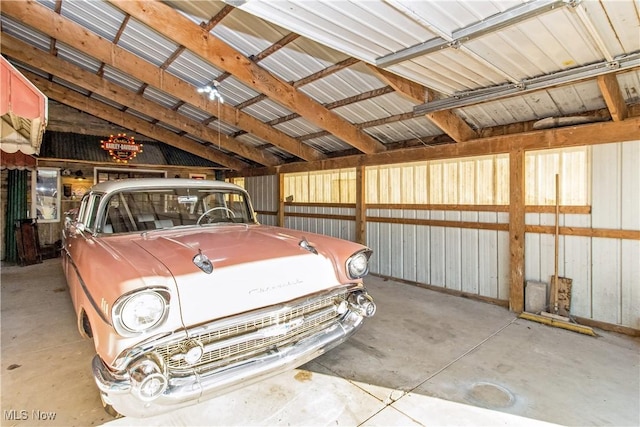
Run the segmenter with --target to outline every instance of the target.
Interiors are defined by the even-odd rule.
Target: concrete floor
[[[90,372],[93,344],[79,337],[59,259],[28,267],[3,266],[1,273],[1,397],[2,425],[182,425],[534,425],[539,424],[640,426],[640,339],[599,331],[599,337],[595,338],[523,320],[501,307],[455,297],[375,277],[368,278],[367,285],[378,304],[378,312],[350,341],[296,370],[203,403],[151,419],[112,418],[104,413]]]

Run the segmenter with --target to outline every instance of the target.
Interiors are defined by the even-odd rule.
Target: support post
[[[524,312],[524,279],[525,257],[525,178],[524,174],[525,164],[525,153],[523,149],[519,149],[510,151],[510,194],[509,217],[509,234],[510,268],[509,305],[511,311],[519,313]]]
[[[284,183],[284,174],[277,172],[276,174],[278,181],[278,203],[277,222],[278,226],[283,227],[285,226],[285,206]]]
[[[365,167],[361,165],[356,167],[356,206],[355,210],[356,232],[356,242],[366,245],[366,198],[365,200],[366,192],[366,178]]]

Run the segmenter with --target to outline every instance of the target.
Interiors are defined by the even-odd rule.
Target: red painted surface
[[[0,115],[4,115],[10,112],[17,116],[27,119],[35,119],[40,117],[46,119],[45,115],[46,107],[46,99],[38,89],[3,57],[0,56]]]

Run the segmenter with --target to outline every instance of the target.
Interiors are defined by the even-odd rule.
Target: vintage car
[[[304,364],[346,340],[362,325],[364,318],[374,315],[376,307],[363,284],[371,251],[362,245],[332,237],[258,224],[247,193],[240,186],[218,181],[155,178],[112,181],[96,184],[84,195],[76,218],[68,220],[64,227],[63,266],[81,334],[93,339],[97,353],[91,366],[106,412],[142,418],[201,401]]]

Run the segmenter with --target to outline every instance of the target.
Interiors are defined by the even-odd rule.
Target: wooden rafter
[[[103,103],[84,96],[70,89],[49,81],[29,72],[22,73],[50,98],[84,112],[108,121],[122,127],[147,136],[154,139],[222,165],[237,170],[248,167],[248,164],[225,154],[205,146],[185,137],[181,137],[170,131],[157,126]]]
[[[221,10],[206,23],[201,23],[200,25],[205,31],[210,31],[217,25],[229,14],[236,8],[230,5],[225,5]]]
[[[421,104],[429,100],[433,99],[434,95],[433,91],[419,84],[369,64],[366,65],[381,79],[396,90],[400,94],[412,101]],[[448,110],[429,113],[426,116],[440,128],[457,142],[462,142],[478,138],[478,134],[463,120],[452,112]]]
[[[339,116],[327,109],[307,95],[297,90],[291,85],[275,76],[256,64],[229,45],[199,27],[167,5],[156,1],[109,0],[114,5],[147,25],[151,26],[162,34],[205,58],[216,66],[229,72],[244,83],[267,95],[316,125],[330,132],[364,153],[376,153],[385,151],[384,145]]]
[[[312,170],[328,170],[355,167],[359,165],[369,166],[411,162],[418,161],[455,158],[507,153],[515,149],[537,150],[630,141],[635,141],[640,133],[640,116],[617,122],[603,122],[545,130],[539,130],[515,134],[494,136],[453,144],[445,144],[423,147],[411,148],[368,155],[354,155],[304,163],[298,162],[281,165],[277,167],[279,172],[284,173],[302,172]],[[237,176],[253,176],[266,175],[275,173],[274,168],[257,168],[241,171]]]
[[[264,50],[251,58],[256,63],[262,60],[276,52],[295,40],[300,36],[294,33],[290,33]],[[241,109],[258,102],[266,98],[266,94],[260,94],[247,100],[236,106],[237,109]],[[228,72],[225,72],[216,78],[216,81],[220,82],[232,75]]]
[[[52,55],[48,55],[40,50],[16,39],[8,34],[2,33],[1,44],[3,53],[33,67],[43,70],[84,89],[161,121],[184,132],[189,134],[263,165],[274,166],[282,163],[280,159],[270,153],[258,150],[240,141],[218,132],[211,128],[202,126],[196,121],[144,98],[144,97]]]
[[[95,58],[175,97],[183,100],[202,110],[218,116],[224,122],[244,130],[303,160],[318,160],[326,157],[323,153],[262,122],[255,117],[238,110],[227,104],[216,103],[197,93],[197,88],[135,55],[88,31],[83,27],[53,12],[49,9],[34,2],[2,2],[2,13],[38,30],[47,35],[63,42],[85,54]]]
[[[615,121],[620,121],[625,119],[628,115],[628,109],[619,86],[617,78],[615,74],[607,74],[603,75],[599,75],[597,79],[600,90],[604,98],[612,118]]]
[[[388,86],[376,89],[329,103],[323,104],[325,108],[330,110],[376,97],[390,93],[395,91],[391,87]],[[268,125],[273,126],[302,117],[297,113],[291,113],[291,114],[273,119],[267,122]],[[246,132],[235,132],[234,136],[238,136]],[[324,134],[329,134],[330,132],[323,130]],[[298,138],[299,142],[304,139]]]
[[[349,67],[361,61],[351,57],[346,59],[317,72],[294,82],[293,85],[296,88],[303,86],[317,80],[324,78],[341,70]]]
[[[312,82],[323,78],[359,62],[359,60],[354,58],[347,58],[347,59],[332,65],[315,73],[294,82],[292,84],[296,89]],[[266,98],[266,94],[261,94],[248,100],[237,106],[240,109],[258,102]]]
[[[294,33],[290,33],[284,37],[261,52],[255,55],[250,57],[251,60],[257,63],[281,49],[293,41],[300,37],[299,35]],[[215,78],[219,83],[232,75],[230,72],[225,72]],[[253,101],[251,100],[253,99],[245,101],[246,102]]]
[[[258,54],[251,57],[254,62],[259,62],[291,43],[300,37],[298,34],[293,33],[289,33],[279,40]]]

